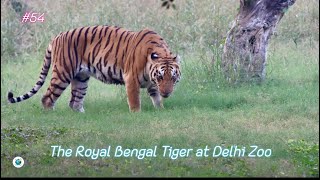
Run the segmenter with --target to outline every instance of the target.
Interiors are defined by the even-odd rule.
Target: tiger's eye
[[[159,57],[156,53],[152,53],[151,55],[151,59],[154,60],[158,59]]]

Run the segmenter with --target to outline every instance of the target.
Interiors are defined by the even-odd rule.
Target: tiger
[[[70,83],[71,85],[71,98],[69,104],[70,108],[79,112],[84,112],[84,99],[87,91],[89,79],[92,77],[106,84],[124,85],[126,90],[127,100],[130,112],[137,112],[141,111],[141,105],[140,90],[145,87],[149,95],[155,108],[163,108],[163,99],[169,97],[173,92],[175,86],[181,77],[180,56],[173,54],[165,40],[156,32],[148,28],[138,31],[131,31],[121,27],[104,25],[96,25],[76,28],[65,32],[62,32],[51,40],[46,50],[41,72],[38,81],[30,91],[23,95],[15,97],[10,90],[7,96],[9,104],[23,101],[35,95],[43,85],[48,74],[51,65],[52,67],[52,76],[49,87],[43,96],[41,101],[44,109],[49,110],[54,109],[55,103]]]

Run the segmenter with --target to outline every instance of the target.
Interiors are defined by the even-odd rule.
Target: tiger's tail
[[[34,87],[30,91],[25,94],[18,97],[14,97],[13,93],[10,91],[8,92],[8,96],[7,96],[9,104],[10,103],[14,103],[23,101],[31,97],[37,93],[38,91],[43,85],[47,76],[48,72],[50,68],[51,62],[51,55],[52,47],[51,43],[50,43],[46,51],[46,52],[42,69],[40,75],[39,79]]]

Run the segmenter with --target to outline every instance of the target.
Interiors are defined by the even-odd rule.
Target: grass
[[[9,51],[1,51],[1,177],[12,177],[75,176],[90,177],[94,176],[139,177],[151,176],[156,177],[310,177],[319,176],[319,79],[319,34],[311,33],[317,26],[313,22],[318,22],[319,15],[312,9],[319,7],[317,0],[304,7],[299,1],[290,9],[281,21],[278,28],[278,36],[273,36],[270,43],[268,54],[267,80],[261,85],[249,84],[233,85],[227,84],[221,76],[218,65],[221,52],[220,42],[228,28],[227,22],[231,22],[237,7],[221,1],[214,1],[214,3],[189,1],[177,1],[177,11],[160,9],[161,3],[146,1],[139,3],[123,1],[112,1],[108,4],[97,8],[93,2],[88,0],[89,12],[80,16],[83,6],[72,1],[63,5],[61,0],[43,7],[43,2],[31,1],[28,6],[47,12],[46,19],[51,23],[37,24],[29,27],[34,36],[20,37],[22,42],[29,38],[33,39],[31,47],[25,47],[6,34],[5,28],[1,35],[1,47]],[[70,86],[57,101],[55,111],[43,111],[40,100],[48,85],[48,79],[39,93],[27,101],[16,104],[8,104],[6,98],[8,90],[12,89],[15,95],[24,93],[32,88],[40,72],[45,47],[52,34],[69,28],[62,26],[77,26],[89,24],[89,22],[106,22],[102,17],[108,17],[107,24],[119,24],[135,30],[144,26],[154,27],[182,57],[182,72],[183,78],[176,88],[173,95],[164,102],[165,109],[155,110],[145,90],[141,91],[142,111],[138,113],[129,113],[124,86],[106,85],[94,79],[90,80],[85,102],[85,114],[73,112],[68,106],[70,95]],[[59,145],[63,148],[76,150],[78,146],[94,149],[106,148],[110,145],[113,153],[116,147],[147,149],[158,146],[157,157],[146,157],[140,160],[134,157],[110,157],[93,160],[85,157],[52,157],[52,145]],[[273,154],[269,157],[195,157],[196,150],[208,146],[210,156],[215,146],[230,147],[234,145],[245,147],[248,153],[251,145],[255,145],[264,150],[271,149]],[[169,145],[176,149],[194,149],[189,157],[181,157],[174,160],[167,156],[162,158],[164,145]],[[17,156],[24,157],[25,165],[19,169],[12,166],[12,159]],[[54,9],[49,9],[49,5],[59,7],[60,14],[53,18]],[[6,13],[1,16],[1,24],[13,17]],[[307,28],[292,26],[290,22],[297,25],[306,19]],[[151,8],[138,16],[137,14],[147,3]],[[25,50],[15,54],[13,44]],[[206,14],[215,9],[213,18],[208,18]],[[67,14],[67,18],[61,18],[61,14]],[[123,10],[129,14],[124,17]],[[12,41],[7,46],[3,43]],[[74,7],[79,7],[79,13]]]

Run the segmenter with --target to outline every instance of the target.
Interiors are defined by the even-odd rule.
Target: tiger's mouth
[[[170,93],[160,93],[160,94],[162,97],[167,98],[171,95],[171,91]]]

